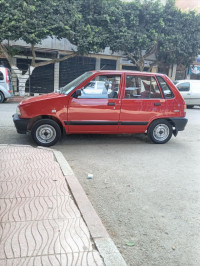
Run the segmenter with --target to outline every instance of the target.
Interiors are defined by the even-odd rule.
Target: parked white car
[[[191,108],[196,105],[200,106],[200,80],[179,80],[174,82],[176,87],[177,87],[179,91],[184,99],[188,108]]]
[[[9,69],[6,68],[2,66],[0,66],[0,103],[2,103],[6,101],[8,97],[9,98],[13,96],[12,92],[12,88],[11,75]]]
[[[83,93],[88,94],[100,94],[98,93],[106,94],[108,93],[106,87],[106,82],[104,81],[92,81],[88,83],[83,90]],[[110,85],[109,83],[108,86]]]

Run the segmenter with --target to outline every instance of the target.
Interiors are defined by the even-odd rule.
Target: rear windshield
[[[0,70],[0,80],[4,80],[4,76],[2,72]]]

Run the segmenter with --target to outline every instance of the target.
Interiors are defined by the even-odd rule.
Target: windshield
[[[87,72],[77,78],[71,82],[67,84],[67,85],[60,89],[60,93],[63,94],[67,95],[75,88],[79,85],[85,80],[91,76],[92,75],[94,74],[91,72]]]

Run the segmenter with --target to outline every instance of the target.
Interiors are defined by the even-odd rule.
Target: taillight
[[[8,71],[9,70],[5,69],[6,79],[6,83],[9,83],[9,78]]]
[[[184,116],[186,116],[187,107],[185,103],[184,106]]]

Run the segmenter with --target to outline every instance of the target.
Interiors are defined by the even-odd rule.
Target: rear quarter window
[[[169,98],[174,98],[174,95],[171,89],[167,83],[162,77],[158,76],[156,77],[162,90],[164,97],[164,98],[171,99]]]
[[[4,80],[4,76],[2,72],[0,70],[0,80]]]

